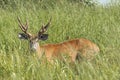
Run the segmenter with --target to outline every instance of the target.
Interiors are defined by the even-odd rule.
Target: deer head
[[[30,48],[33,49],[37,49],[35,48],[39,47],[39,45],[38,41],[41,40],[47,40],[48,38],[48,34],[45,34],[45,33],[47,30],[51,22],[51,17],[50,20],[46,25],[42,25],[41,29],[40,29],[36,35],[32,35],[31,33],[27,32],[28,28],[28,21],[26,21],[25,25],[21,23],[21,21],[19,17],[17,18],[18,20],[19,26],[23,32],[24,33],[19,33],[18,38],[19,36],[19,40],[20,39],[28,40],[30,44]]]

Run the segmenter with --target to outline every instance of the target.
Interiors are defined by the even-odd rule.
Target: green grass
[[[58,5],[59,1],[57,4],[51,2],[50,4],[43,1],[41,5],[38,5],[38,3],[30,3],[32,4],[26,2],[26,7],[23,3],[17,2],[15,4],[16,7],[12,7],[8,5],[10,7],[4,8],[0,8],[0,80],[54,80],[120,80],[120,63],[119,65],[120,57],[120,24],[120,15],[119,11],[120,9],[119,5],[109,7],[105,8],[101,7],[85,7],[80,5],[80,4],[72,2],[73,3],[68,3],[65,1],[61,0],[60,4]],[[52,21],[51,25],[48,30],[49,38],[47,41],[41,41],[40,44],[43,45],[49,43],[56,43],[65,41],[67,36],[69,36],[71,40],[72,39],[77,38],[85,38],[90,40],[96,43],[100,48],[100,54],[96,56],[91,62],[83,61],[80,63],[75,63],[76,67],[57,61],[54,65],[50,65],[47,61],[44,63],[37,59],[36,55],[31,55],[31,54],[28,49],[28,42],[26,41],[22,41],[18,39],[18,33],[21,32],[20,28],[18,27],[17,16],[21,17],[22,22],[26,22],[26,18],[29,22],[29,30],[30,32],[35,34],[40,28],[43,23],[47,23],[47,22],[51,16],[52,17]]]

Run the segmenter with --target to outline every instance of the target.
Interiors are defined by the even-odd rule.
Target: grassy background
[[[120,14],[119,9],[120,11],[120,6],[118,5],[106,7],[105,8],[97,6],[83,6],[83,5],[79,3],[66,1],[62,0],[38,0],[38,2],[33,2],[32,0],[24,1],[25,0],[19,1],[19,0],[15,2],[14,0],[12,1],[14,2],[9,2],[9,4],[5,5],[0,8],[0,80],[55,80],[120,80],[120,63],[119,65],[120,57],[120,40],[120,18]],[[82,37],[90,40],[94,42],[98,45],[99,45],[101,51],[99,55],[95,57],[93,61],[90,62],[84,61],[80,63],[76,63],[76,68],[71,67],[71,65],[67,64],[68,63],[64,64],[58,61],[53,65],[48,65],[50,64],[46,62],[42,64],[40,60],[39,61],[35,55],[31,55],[28,49],[28,42],[26,41],[22,41],[18,39],[18,33],[21,32],[20,28],[18,27],[17,16],[21,17],[22,22],[26,22],[26,18],[29,22],[29,31],[33,33],[36,33],[40,28],[43,23],[47,23],[47,22],[51,16],[52,18],[52,23],[47,33],[49,34],[49,38],[48,40],[43,42],[41,40],[40,44],[55,43],[61,42],[65,41],[67,36],[69,35],[70,39],[76,38],[80,38]]]

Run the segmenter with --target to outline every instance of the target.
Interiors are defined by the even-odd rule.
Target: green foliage
[[[38,0],[41,2],[37,2],[31,3],[34,1],[32,0],[27,0],[27,1],[23,0],[19,1],[11,0],[15,3],[11,3],[18,7],[12,7],[8,5],[4,8],[0,8],[0,80],[54,80],[119,80],[120,78],[120,63],[119,65],[120,57],[120,53],[119,55],[120,49],[119,50],[120,44],[120,26],[119,28],[120,23],[119,12],[120,8],[118,4],[118,6],[114,6],[106,7],[106,8],[94,6],[95,7],[82,6],[78,3],[71,2],[71,3],[66,2],[61,0],[57,0],[58,4],[54,3],[54,0]],[[82,38],[80,37],[86,38],[94,42],[99,46],[101,50],[99,55],[96,56],[93,60],[89,62],[84,60],[79,63],[77,63],[73,65],[56,60],[54,65],[52,65],[45,60],[43,55],[43,58],[39,60],[35,54],[31,54],[28,49],[28,42],[19,40],[17,36],[19,32],[21,32],[20,28],[18,27],[17,16],[19,16],[24,24],[27,18],[28,22],[29,20],[29,31],[32,33],[36,33],[40,28],[43,23],[47,23],[47,22],[51,16],[52,18],[52,22],[50,27],[48,30],[49,38],[48,40],[43,42],[41,40],[40,44],[43,45],[49,43],[56,43],[65,41],[67,36],[69,36],[71,40],[72,39],[77,38]],[[10,0],[3,0],[6,1],[12,1]],[[8,4],[10,3],[6,3],[4,4]]]
[[[96,3],[92,1],[94,0],[1,0],[0,3],[0,8],[9,9],[11,8],[16,9],[20,9],[18,8],[22,6],[26,8],[32,7],[36,7],[37,9],[40,8],[44,8],[45,9],[51,7],[51,8],[55,8],[56,6],[57,4],[57,6],[60,5],[64,6],[66,2],[66,6],[68,4],[77,3],[83,6],[92,6]]]

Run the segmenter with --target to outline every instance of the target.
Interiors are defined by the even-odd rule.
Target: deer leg
[[[77,53],[78,52],[74,52],[70,53],[71,60],[69,61],[72,62],[74,63],[76,59]]]

